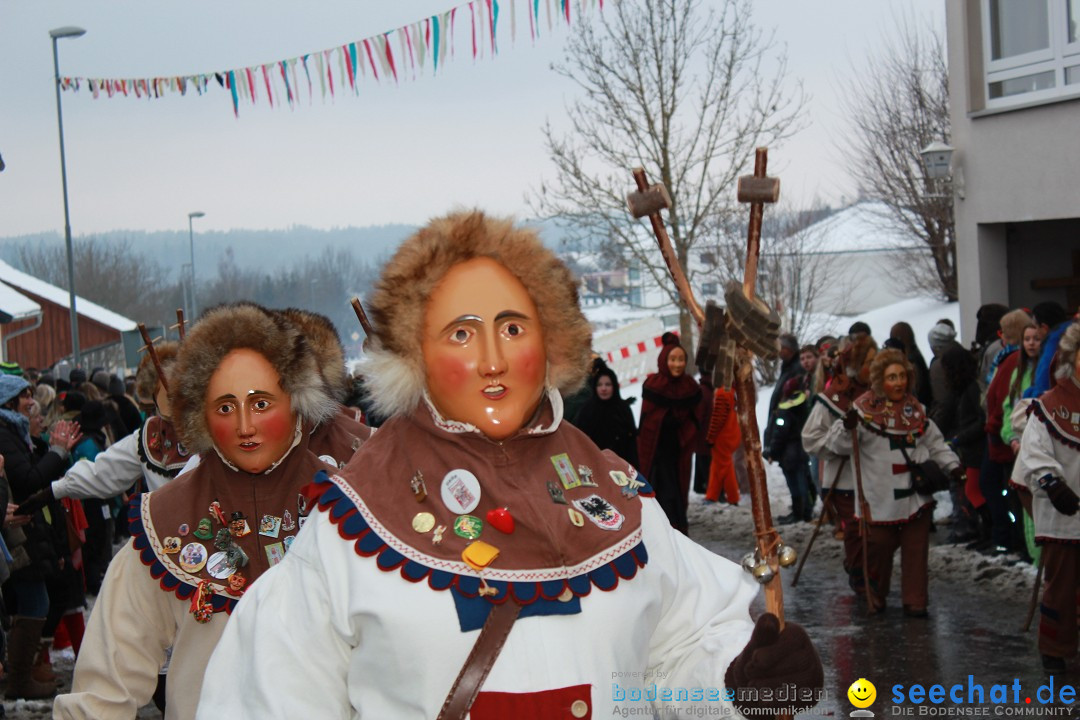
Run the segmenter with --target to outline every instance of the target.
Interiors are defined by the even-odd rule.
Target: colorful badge
[[[229,564],[227,553],[219,551],[210,556],[206,563],[206,571],[213,577],[217,579],[225,579],[232,575],[235,571],[235,567]]]
[[[233,537],[238,538],[243,537],[251,533],[250,527],[243,512],[236,511],[231,514],[229,525],[229,530]]]
[[[290,549],[292,544],[296,536],[290,535],[283,538],[282,542],[286,553]]]
[[[203,518],[198,521],[196,530],[194,532],[194,536],[200,539],[207,540],[213,538],[212,526],[212,522],[210,518]]]
[[[438,525],[434,530],[432,538],[432,543],[435,545],[440,545],[442,541],[446,529],[445,525]]]
[[[577,470],[579,476],[583,487],[598,487],[597,483],[593,480],[593,471],[587,465],[578,465]]]
[[[629,478],[626,473],[617,470],[609,471],[609,476],[616,485],[622,487],[626,486],[629,482]]]
[[[212,517],[217,519],[221,525],[228,525],[224,513],[221,508],[219,501],[215,499],[209,506],[209,511]]]
[[[272,567],[284,560],[285,550],[283,543],[279,542],[265,546],[265,551],[269,565]]]
[[[298,526],[301,530],[307,521],[308,517],[306,516],[300,516],[298,519]]]
[[[486,522],[497,530],[505,534],[510,534],[514,532],[515,526],[515,520],[506,507],[492,509],[488,511],[485,517]]]
[[[553,481],[547,481],[546,486],[553,502],[560,504],[567,504],[563,490],[558,484]]]
[[[575,527],[583,527],[584,523],[584,516],[577,510],[571,507],[570,506],[567,510],[570,521]]]
[[[564,489],[568,490],[582,486],[582,482],[576,473],[574,467],[569,458],[568,454],[564,453],[550,457],[553,465],[560,478]]]
[[[277,538],[283,525],[283,518],[266,514],[260,519],[259,526],[259,534],[266,537]]]
[[[623,526],[624,516],[618,511],[605,499],[595,493],[585,498],[574,500],[573,504],[598,527],[607,530],[618,530]]]
[[[243,589],[247,581],[246,577],[239,571],[237,571],[228,577],[228,585],[227,592],[234,596],[241,596],[243,593]]]
[[[461,515],[456,518],[453,527],[455,534],[466,539],[475,539],[479,537],[482,532],[483,527],[483,523],[479,518],[469,515]]]
[[[480,484],[476,476],[467,470],[461,469],[454,469],[447,473],[442,480],[441,489],[441,496],[444,503],[451,512],[458,515],[469,513],[477,507],[481,496]]]
[[[415,498],[417,502],[423,502],[427,496],[426,487],[421,470],[417,470],[416,472],[410,480],[410,486]]]
[[[306,497],[302,494],[298,494],[297,504],[298,510],[298,514],[302,517],[307,515],[308,510],[308,506]]]
[[[190,534],[190,526],[186,523],[182,523],[178,528],[178,535],[181,537],[185,537]]]
[[[283,513],[282,519],[281,530],[287,532],[296,529],[296,523],[293,516],[287,508]]]
[[[415,515],[412,521],[412,528],[417,532],[422,533],[426,533],[432,530],[435,525],[435,518],[433,514],[428,512],[420,512]]]
[[[490,565],[499,555],[499,549],[483,541],[479,540],[468,545],[462,552],[462,559],[474,570],[479,572]]]
[[[184,571],[193,574],[198,572],[206,565],[207,559],[207,552],[205,547],[200,543],[191,542],[184,546],[184,548],[180,551],[178,560],[181,567]]]
[[[163,551],[168,554],[171,554],[179,552],[181,545],[181,540],[177,537],[169,536],[164,538],[163,543]]]

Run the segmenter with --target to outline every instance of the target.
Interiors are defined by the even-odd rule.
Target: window
[[[987,108],[991,109],[1080,96],[1080,0],[983,0],[983,28]]]

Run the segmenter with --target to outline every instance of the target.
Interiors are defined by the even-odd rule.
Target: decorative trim
[[[1041,399],[1036,399],[1036,401],[1031,403],[1029,412],[1034,415],[1046,426],[1048,431],[1053,438],[1059,442],[1074,450],[1080,451],[1080,442],[1071,436],[1066,434],[1062,429],[1058,427],[1046,409],[1042,405]]]
[[[149,516],[150,492],[132,496],[128,509],[129,529],[135,550],[139,552],[139,557],[143,564],[149,568],[151,576],[158,581],[161,589],[167,592],[173,592],[178,599],[186,601],[190,600],[198,585],[203,579],[189,574],[177,567],[170,561],[162,562],[162,547],[152,526],[145,523],[143,518]],[[225,586],[210,581],[209,586],[213,593],[210,603],[213,611],[231,613],[239,599],[225,595]]]
[[[307,497],[316,497],[320,511],[325,512],[343,539],[354,541],[354,551],[361,557],[374,558],[379,569],[386,572],[397,570],[404,579],[414,583],[426,580],[430,588],[441,591],[454,587],[465,597],[477,597],[482,577],[464,563],[436,558],[422,553],[397,539],[380,524],[363,501],[344,479],[320,471],[313,482],[303,491]],[[577,597],[588,595],[594,586],[603,591],[615,590],[620,580],[630,580],[636,576],[638,569],[646,565],[648,558],[640,528],[621,542],[571,568],[502,571],[490,568],[484,571],[483,580],[498,592],[489,600],[502,603],[511,595],[518,604],[528,605],[539,599],[556,600],[567,588]]]

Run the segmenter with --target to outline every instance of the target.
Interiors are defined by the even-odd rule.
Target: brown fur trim
[[[1053,366],[1054,377],[1060,379],[1067,379],[1075,374],[1075,363],[1077,354],[1080,349],[1080,321],[1074,321],[1066,330],[1061,337]]]
[[[135,390],[135,395],[138,402],[143,405],[153,406],[158,384],[158,373],[149,352],[145,351],[136,371]],[[154,346],[156,354],[167,376],[171,374],[171,368],[174,363],[178,353],[178,344],[174,342],[164,342]]]
[[[345,363],[345,353],[336,328],[329,318],[321,314],[296,308],[288,308],[279,312],[297,327],[306,338],[309,346],[316,356],[321,375],[326,383],[328,391],[332,397],[340,402],[349,395],[350,385]]]
[[[279,314],[252,303],[239,303],[219,306],[206,311],[187,333],[174,367],[170,372],[170,398],[175,426],[181,439],[191,452],[205,452],[213,446],[205,416],[205,393],[213,374],[229,351],[243,348],[255,350],[264,356],[279,374],[282,389],[289,394],[293,409],[304,421],[314,425],[333,416],[338,406],[326,391],[315,356],[299,329]]]
[[[913,394],[916,381],[914,367],[903,352],[894,348],[887,348],[876,353],[870,365],[870,386],[875,395],[881,397],[885,396],[883,385],[885,370],[889,365],[896,364],[903,366],[907,374],[908,382],[908,393]]]
[[[534,230],[514,227],[510,220],[490,217],[479,211],[460,211],[436,219],[404,241],[382,272],[368,308],[375,328],[364,379],[377,411],[388,414],[410,411],[418,403],[426,386],[421,344],[425,310],[429,296],[448,270],[455,265],[480,256],[497,260],[521,281],[538,309],[546,346],[549,384],[565,393],[580,387],[589,366],[592,330],[579,308],[576,281],[567,267],[549,250],[545,248]]]

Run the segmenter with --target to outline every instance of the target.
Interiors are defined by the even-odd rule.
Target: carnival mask
[[[229,352],[211,377],[206,393],[206,419],[215,447],[228,462],[249,473],[262,473],[283,457],[293,444],[297,418],[292,411],[290,396],[281,388],[279,374],[264,356],[254,350],[243,348]]]
[[[546,377],[546,354],[543,331],[535,304],[522,283],[500,263],[490,258],[474,258],[452,267],[441,280],[429,297],[425,314],[422,347],[428,393],[435,407],[444,418],[472,424],[490,439],[502,440],[517,432],[533,415],[543,396]]]
[[[883,378],[883,388],[886,399],[895,402],[902,400],[908,392],[908,374],[904,366],[898,363],[893,363],[885,367]]]

